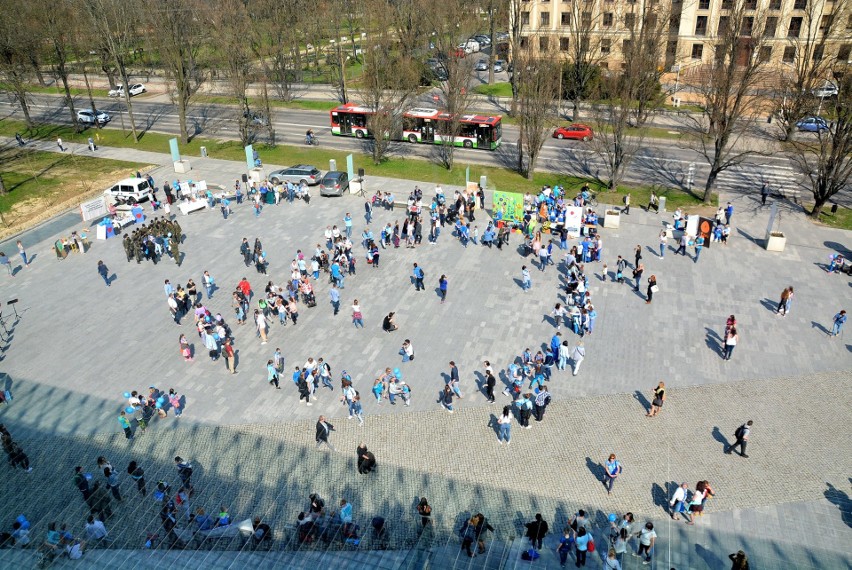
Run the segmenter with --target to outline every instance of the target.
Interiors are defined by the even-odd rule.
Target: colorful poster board
[[[582,216],[583,212],[582,208],[570,206],[565,211],[565,225],[569,237],[575,238],[579,237],[582,223]]]
[[[524,216],[523,199],[523,194],[517,193],[495,191],[493,194],[492,209],[492,217],[498,219],[498,212],[500,214],[499,218],[504,221],[517,222],[521,222]]]

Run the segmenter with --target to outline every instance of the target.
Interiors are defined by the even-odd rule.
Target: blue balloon
[[[130,398],[131,396],[130,392],[124,392],[123,395],[124,398]]]
[[[617,518],[616,514],[612,513],[611,512],[608,516],[608,520],[612,523],[614,523],[617,519]]]
[[[398,368],[394,368],[393,372],[395,376],[398,376],[400,373],[400,369]]]
[[[161,397],[157,398],[156,403],[161,405],[162,404],[164,403],[165,399],[163,396],[159,396]]]
[[[130,414],[134,413],[135,410],[134,409],[132,406],[128,406],[125,410],[126,413]]]

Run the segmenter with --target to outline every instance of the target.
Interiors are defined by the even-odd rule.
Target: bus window
[[[332,111],[331,116],[331,126],[339,126],[339,117],[338,113]]]

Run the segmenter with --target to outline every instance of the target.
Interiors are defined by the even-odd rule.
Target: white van
[[[108,203],[140,202],[144,200],[150,200],[152,193],[152,189],[145,178],[128,178],[117,182],[103,192]]]

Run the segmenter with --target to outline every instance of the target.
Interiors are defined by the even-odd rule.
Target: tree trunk
[[[19,101],[20,106],[25,118],[25,123],[28,129],[33,129],[35,125],[34,124],[31,117],[28,103],[26,97],[27,93],[22,87],[16,90],[16,95]]]
[[[523,135],[519,134],[517,145],[517,163],[516,168],[518,173],[525,174],[524,165],[523,140]]]
[[[189,138],[187,124],[187,115],[186,117],[188,103],[184,85],[179,85],[177,90],[178,94],[177,100],[178,106],[180,135],[182,144],[188,144]]]
[[[5,186],[5,184],[2,177],[2,173],[0,173],[0,195],[5,195],[9,192],[8,191]]]
[[[525,174],[526,180],[532,180],[534,175],[536,165],[539,154],[538,152],[530,152],[528,159],[529,160]]]
[[[83,67],[83,74],[90,105],[90,108],[96,118],[97,112],[95,103],[91,87],[85,67]],[[97,129],[101,129],[102,127],[99,122],[95,120],[95,125]]]
[[[139,139],[135,123],[129,89],[130,86],[128,78],[126,66],[124,64],[118,57],[115,57],[117,63],[124,87],[124,97],[128,112],[128,115],[134,140],[134,143],[138,143]]]
[[[266,127],[270,145],[275,147],[276,141],[276,135],[272,120],[271,107],[269,99],[267,77],[264,75],[262,82],[262,97],[264,109],[264,113],[266,120]]]
[[[714,164],[707,178],[703,197],[703,201],[705,205],[710,205],[712,196],[712,190],[716,179],[719,173]]]
[[[829,200],[821,198],[816,198],[816,200],[813,208],[809,214],[809,218],[810,217],[815,220],[819,220],[820,213],[825,204]]]
[[[572,102],[572,114],[571,121],[575,123],[578,119],[579,115],[579,99],[573,99]]]
[[[63,52],[57,47],[55,51],[59,62],[57,66],[57,71],[63,84],[66,101],[69,107],[75,132],[80,133],[82,130],[77,117],[73,99],[68,82],[68,75]]]
[[[36,57],[34,53],[30,53],[29,58],[35,72],[38,81],[40,86],[46,87],[46,83],[38,62]]]

